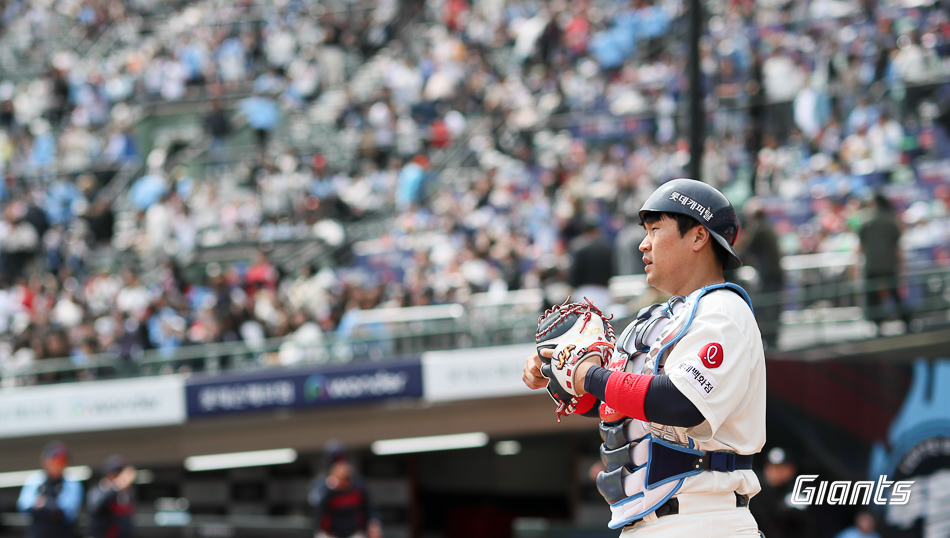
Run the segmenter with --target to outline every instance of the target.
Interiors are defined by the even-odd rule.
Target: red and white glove
[[[593,360],[600,367],[610,362],[614,348],[615,335],[609,319],[605,315],[586,298],[584,303],[563,303],[548,310],[540,317],[536,340],[538,355],[542,361],[541,372],[548,380],[547,390],[557,404],[556,414],[558,418],[574,413],[577,408],[577,383],[584,383],[583,379],[575,378],[577,367],[582,363]],[[549,358],[541,355],[543,349],[553,349],[553,356]]]

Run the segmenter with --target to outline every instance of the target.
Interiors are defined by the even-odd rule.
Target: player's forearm
[[[595,366],[586,371],[584,385],[585,391],[592,394],[615,410],[627,416],[651,422],[680,427],[695,427],[705,420],[702,414],[689,399],[676,388],[667,375],[644,375],[612,371],[605,368]]]

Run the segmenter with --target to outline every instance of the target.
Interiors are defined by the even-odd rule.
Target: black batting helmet
[[[682,178],[668,181],[657,188],[640,209],[639,214],[642,221],[645,212],[676,213],[686,215],[695,219],[707,229],[715,239],[729,254],[729,260],[724,269],[735,269],[741,266],[742,262],[733,248],[739,228],[737,214],[729,200],[719,191],[710,185],[691,179]]]

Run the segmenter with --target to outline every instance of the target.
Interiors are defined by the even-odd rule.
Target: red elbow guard
[[[609,377],[605,391],[606,403],[615,410],[626,416],[646,421],[644,402],[653,375],[645,375],[622,372],[614,372]]]

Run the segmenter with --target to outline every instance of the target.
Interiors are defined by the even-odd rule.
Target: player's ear
[[[711,238],[709,231],[703,225],[697,225],[691,230],[692,246],[694,251],[700,250],[704,245],[708,243]]]

